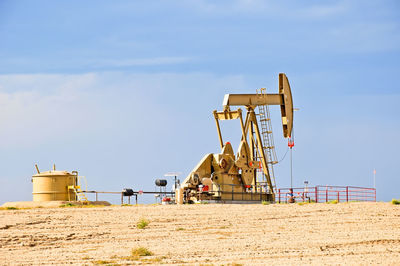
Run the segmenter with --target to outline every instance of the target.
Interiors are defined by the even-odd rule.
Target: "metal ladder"
[[[86,203],[88,202],[88,198],[86,196],[82,191],[80,186],[75,186],[76,188],[75,192],[76,192],[77,197],[78,201],[86,202]]]
[[[73,191],[77,197],[77,200],[83,202],[83,203],[87,203],[89,202],[88,199],[81,189],[81,179],[84,179],[86,185],[86,178],[83,176],[78,176],[77,180],[78,182],[78,184],[76,185],[72,185],[68,186],[68,192],[69,190],[73,190]],[[70,199],[70,196],[69,197]]]
[[[263,144],[262,142],[264,152],[268,166],[271,179],[275,191],[276,189],[276,184],[273,165],[278,163],[277,157],[275,149],[272,126],[271,122],[269,109],[268,105],[258,105],[258,112],[262,138]],[[259,97],[264,97],[266,93],[266,88],[262,88],[256,91],[261,96]]]

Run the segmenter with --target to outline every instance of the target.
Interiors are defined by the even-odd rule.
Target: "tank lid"
[[[40,174],[36,174],[32,176],[34,177],[45,176],[57,176],[70,175],[74,175],[70,172],[66,171],[54,170],[49,170],[51,171],[40,172]]]

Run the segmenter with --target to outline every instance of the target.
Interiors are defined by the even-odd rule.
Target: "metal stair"
[[[73,185],[68,186],[68,193],[71,189],[73,191],[76,196],[76,200],[79,201],[84,202],[82,203],[87,203],[89,202],[88,199],[84,193],[81,188],[81,179],[84,179],[86,185],[86,181],[85,177],[81,176],[78,176],[77,179],[77,183],[79,184]],[[70,198],[70,192],[69,195],[69,200],[75,200]]]

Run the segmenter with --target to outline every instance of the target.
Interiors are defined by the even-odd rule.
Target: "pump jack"
[[[261,105],[280,105],[283,130],[284,138],[290,138],[293,124],[293,105],[291,91],[289,81],[284,73],[279,73],[279,90],[278,94],[226,94],[224,98],[223,105],[224,109],[220,112],[216,111],[213,112],[216,124],[221,150],[221,154],[207,154],[203,158],[183,182],[181,187],[176,192],[176,197],[177,203],[191,203],[205,200],[219,202],[235,202],[242,203],[247,202],[264,201],[275,202],[275,196],[274,187],[270,177],[268,163],[265,154],[256,114],[254,108]],[[236,157],[231,145],[228,141],[224,144],[219,123],[218,121],[239,119],[242,133],[238,151]],[[257,182],[257,170],[261,169],[265,176],[266,182]],[[242,111],[239,107],[237,110],[230,110],[231,106],[245,106],[246,110],[245,120],[243,122]]]

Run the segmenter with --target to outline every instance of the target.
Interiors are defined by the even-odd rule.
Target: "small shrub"
[[[62,207],[60,208],[68,207],[73,207],[78,206],[72,203],[65,203],[67,204],[63,204],[58,207]]]
[[[336,204],[339,202],[336,200],[332,200],[325,203],[329,204]]]
[[[175,230],[177,231],[182,231],[186,229],[184,228],[180,227]]]
[[[73,208],[93,208],[104,207],[108,207],[105,205],[100,205],[102,204],[97,205],[84,203],[80,204],[67,203],[65,204],[59,205],[60,208],[70,207]]]
[[[105,205],[98,205],[90,204],[87,204],[83,205],[76,205],[76,207],[83,208],[93,208],[104,207],[108,207]]]
[[[93,261],[93,264],[100,265],[106,264],[107,265],[116,265],[115,262],[115,261],[99,260],[95,261]]]
[[[132,249],[131,252],[131,256],[126,258],[126,259],[131,260],[137,260],[141,257],[147,256],[151,256],[154,254],[146,248],[144,247],[137,247],[139,248]]]
[[[143,218],[141,218],[137,224],[137,228],[142,229],[144,229],[149,223],[149,221]]]
[[[391,203],[395,205],[400,205],[400,199],[392,199]]]
[[[7,210],[18,210],[18,208],[14,207],[6,207]]]
[[[261,204],[264,205],[269,205],[271,203],[267,201],[262,201]]]

